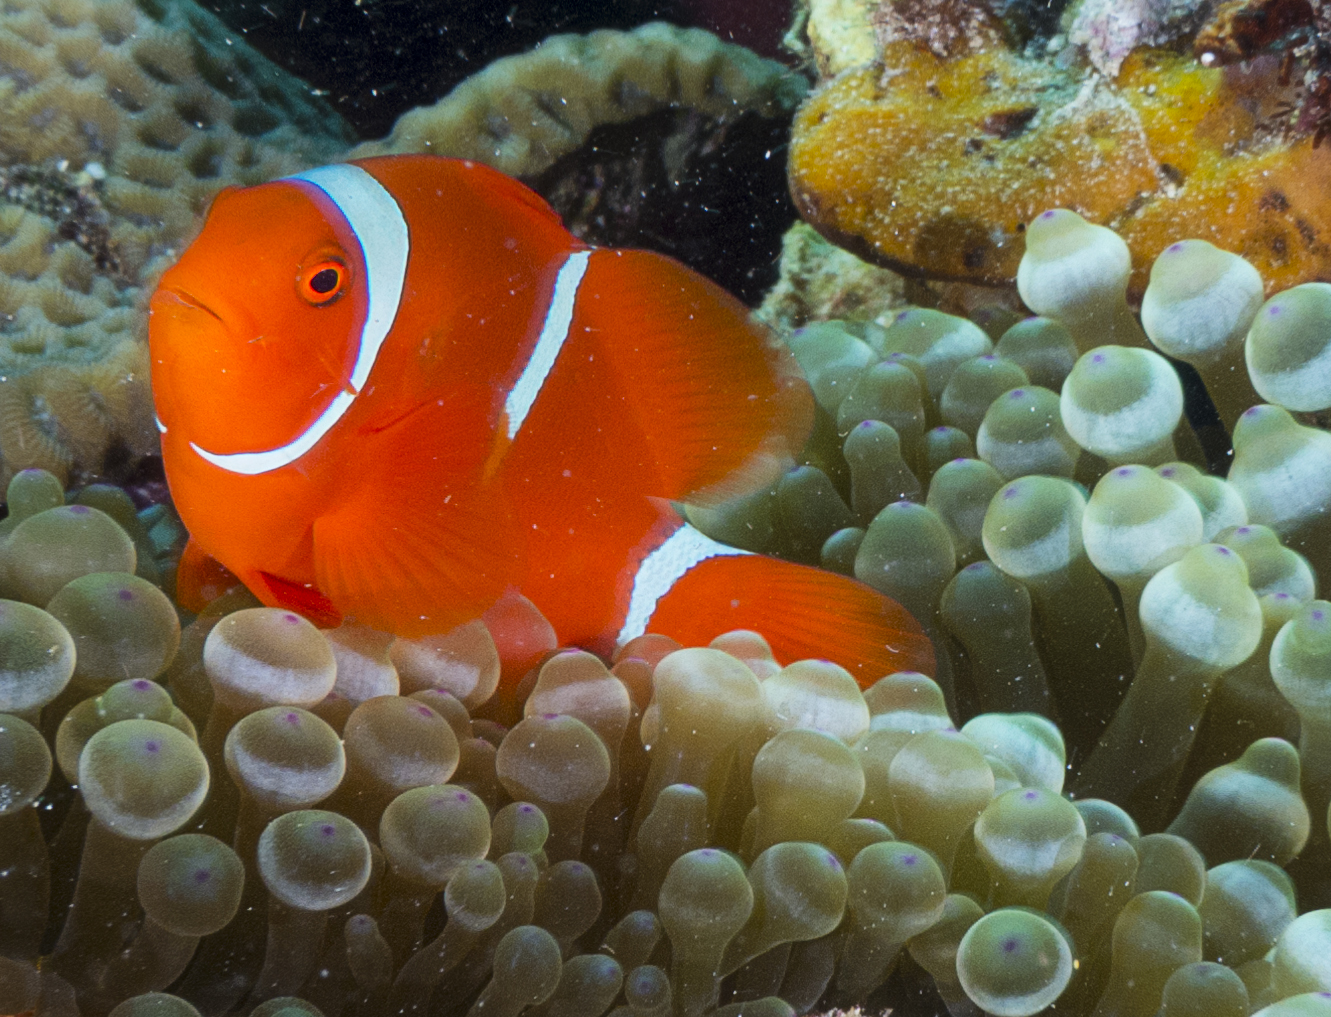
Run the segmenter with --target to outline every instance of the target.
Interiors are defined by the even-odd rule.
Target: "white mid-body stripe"
[[[617,645],[621,646],[644,633],[659,602],[687,572],[703,561],[715,557],[740,556],[752,553],[713,540],[686,523],[642,561],[634,578],[627,615],[617,638]]]
[[[558,272],[544,322],[530,357],[506,398],[504,407],[507,420],[507,435],[510,440],[514,439],[533,406],[567,339],[573,316],[579,288],[586,271],[592,251],[578,251],[568,256]]]
[[[361,248],[366,275],[365,284],[368,296],[366,318],[360,334],[350,381],[352,391],[340,390],[316,420],[304,431],[284,446],[262,451],[222,454],[211,452],[191,442],[191,446],[203,459],[227,471],[245,475],[258,475],[291,464],[315,446],[345,414],[367,381],[400,306],[410,248],[408,225],[395,199],[374,177],[359,167],[349,164],[336,164],[310,170],[283,179],[307,182],[322,191],[339,209]]]

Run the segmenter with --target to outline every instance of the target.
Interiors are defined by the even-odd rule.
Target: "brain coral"
[[[190,233],[212,197],[226,185],[255,183],[332,157],[350,142],[350,132],[331,108],[192,3],[157,0],[12,0],[0,12],[0,173],[0,422],[0,482],[26,466],[42,466],[61,476],[97,474],[109,449],[119,446],[137,455],[153,449],[139,299],[163,261]]]

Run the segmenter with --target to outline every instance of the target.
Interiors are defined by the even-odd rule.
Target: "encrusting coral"
[[[1282,61],[1277,45],[1287,33],[1275,29],[1283,12],[1322,5],[1241,3],[1256,22],[1270,21],[1261,44],[1235,58],[1205,60],[1177,51],[1210,5],[1189,3],[1084,3],[1069,11],[1068,31],[1022,49],[984,3],[889,0],[867,5],[813,3],[807,29],[823,79],[796,116],[789,163],[792,193],[805,218],[825,235],[877,263],[923,277],[1003,283],[1014,275],[1023,252],[1022,231],[1045,208],[1067,207],[1122,234],[1139,266],[1134,291],[1145,288],[1145,266],[1179,235],[1199,238],[1246,257],[1274,289],[1327,276],[1330,221],[1320,185],[1331,163],[1315,117],[1302,111],[1321,102],[1299,82],[1306,64]],[[861,6],[871,13],[857,21],[846,13]],[[1324,52],[1316,36],[1308,48]]]

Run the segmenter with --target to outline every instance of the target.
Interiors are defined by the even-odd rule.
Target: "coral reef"
[[[853,114],[907,146],[855,212],[871,221],[910,189],[929,216],[876,249],[877,260],[962,279],[1012,280],[1035,318],[961,287],[932,289],[863,263],[798,226],[762,315],[785,334],[818,398],[819,420],[804,462],[768,491],[690,516],[719,539],[856,575],[911,608],[937,646],[938,675],[890,674],[864,687],[826,661],[776,662],[760,634],[733,632],[702,648],[644,636],[607,661],[567,648],[516,669],[481,621],[432,640],[403,641],[351,626],[325,631],[232,587],[194,616],[171,599],[183,534],[166,504],[139,511],[120,488],[76,485],[120,446],[132,457],[152,449],[136,320],[139,295],[215,190],[330,157],[348,138],[326,109],[191,6],[43,0],[0,14],[0,125],[42,125],[0,173],[1,282],[18,294],[0,374],[0,427],[9,514],[0,524],[0,1014],[289,1016],[782,1017],[836,1006],[974,1015],[1331,1013],[1331,610],[1315,579],[1331,572],[1331,438],[1305,415],[1327,410],[1327,286],[1302,280],[1322,258],[1314,126],[1296,123],[1296,139],[1257,122],[1284,92],[1274,58],[1233,69],[1133,47],[1191,33],[1193,10],[1144,2],[1124,44],[1106,4],[1080,3],[1068,18],[1116,84],[1008,48],[1049,34],[1011,5],[810,3],[810,31],[820,69],[844,72],[806,106],[806,134]],[[741,112],[780,113],[800,98],[792,76],[703,34],[655,27],[556,39],[527,57],[499,63],[430,109],[407,116],[381,148],[464,154],[528,174],[553,171],[599,127],[685,106],[721,125]],[[1196,367],[1234,441],[1227,478],[1206,474],[1176,373],[1147,343]],[[856,205],[847,161],[795,151],[793,162]],[[1048,175],[1027,199],[1004,173],[1036,154]],[[64,123],[77,95],[117,119]],[[1215,217],[1226,188],[1268,207]],[[1178,126],[1218,96],[1209,124]],[[890,64],[865,72],[856,46]],[[1277,89],[1249,108],[1258,77]],[[1103,208],[1071,196],[1089,182]]]
[[[1199,62],[1192,54],[1154,47],[1194,27],[1205,5],[1085,3],[1071,10],[1070,47],[1011,49],[999,30],[972,24],[967,14],[983,4],[936,4],[943,25],[927,39],[855,24],[829,11],[823,17],[861,40],[854,60],[830,57],[826,76],[796,117],[790,162],[791,190],[805,217],[825,235],[877,263],[928,277],[1002,283],[1013,276],[1023,250],[1023,226],[1045,208],[1065,206],[1122,234],[1140,267],[1133,292],[1145,289],[1144,267],[1178,235],[1201,238],[1249,259],[1272,289],[1328,276],[1329,220],[1322,186],[1331,158],[1320,141],[1319,85],[1304,86],[1281,57],[1258,47],[1246,63]],[[808,31],[816,47],[827,27],[814,5]],[[914,5],[891,2],[877,8],[909,11]],[[855,48],[840,41],[836,53]]]

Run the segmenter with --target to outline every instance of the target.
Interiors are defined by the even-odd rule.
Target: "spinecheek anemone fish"
[[[723,631],[752,628],[766,636],[779,662],[809,657],[832,658],[867,684],[894,670],[933,671],[930,642],[904,608],[849,578],[723,546],[682,521],[671,502],[710,503],[769,484],[792,462],[812,427],[812,397],[791,356],[733,297],[672,259],[651,252],[590,248],[570,234],[550,207],[527,187],[481,164],[429,156],[396,156],[327,166],[262,185],[220,192],[197,239],[163,276],[150,304],[152,381],[168,483],[191,540],[184,563],[221,562],[266,605],[290,608],[326,625],[346,619],[407,638],[444,633],[515,596],[525,597],[549,621],[560,644],[606,653],[644,633],[662,633],[686,645],[704,645]]]

